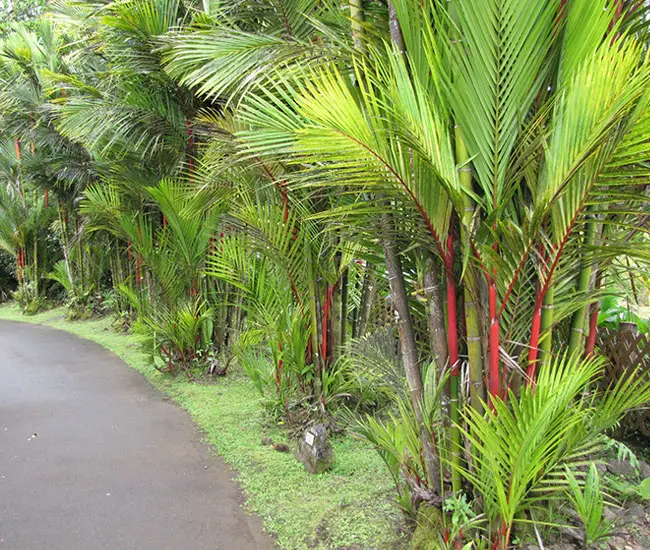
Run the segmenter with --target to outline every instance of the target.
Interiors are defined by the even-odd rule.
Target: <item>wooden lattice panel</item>
[[[607,359],[606,369],[602,381],[603,389],[634,372],[638,369],[650,377],[650,340],[645,335],[639,334],[629,326],[625,326],[620,331],[604,328],[599,330],[597,344],[601,354]],[[645,435],[650,437],[650,408],[634,411],[627,415],[623,422],[623,428],[628,431],[639,431]]]

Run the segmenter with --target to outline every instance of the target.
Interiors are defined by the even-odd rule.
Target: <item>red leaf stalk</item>
[[[539,353],[539,343],[541,328],[541,317],[544,294],[542,292],[542,288],[539,288],[537,294],[534,309],[531,327],[531,333],[529,349],[528,366],[527,372],[528,384],[534,384]]]
[[[588,358],[594,355],[597,333],[597,329],[599,310],[599,305],[597,301],[591,305],[589,321],[589,331],[585,346],[585,354]],[[595,289],[600,289],[602,282],[602,271],[599,271],[595,283]]]
[[[490,397],[490,406],[493,397],[499,395],[500,387],[499,358],[500,336],[500,329],[497,304],[497,290],[494,278],[491,278],[488,285],[489,297],[490,327],[489,328],[489,382],[488,386]]]
[[[458,319],[457,310],[457,293],[453,270],[454,258],[453,236],[450,234],[447,240],[447,252],[445,262],[447,301],[448,318],[447,321],[447,334],[451,372],[451,376],[458,376],[459,372],[458,331],[458,327],[457,323]]]
[[[328,351],[327,342],[328,330],[329,316],[332,303],[332,297],[338,285],[338,281],[333,285],[326,284],[326,298],[324,306],[322,328],[323,331],[321,347],[321,354],[326,364],[328,358],[327,349]]]
[[[596,340],[597,334],[597,329],[599,310],[598,303],[592,305],[589,321],[589,333],[586,341],[585,348],[585,354],[587,358],[591,358],[594,354]]]

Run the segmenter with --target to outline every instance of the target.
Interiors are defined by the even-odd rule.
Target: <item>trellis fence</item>
[[[597,340],[597,344],[602,355],[607,358],[606,371],[602,383],[605,387],[638,368],[650,377],[650,340],[645,334],[639,334],[635,323],[621,322],[618,330],[605,328],[600,328]],[[650,408],[630,412],[624,420],[622,428],[627,431],[638,431],[650,438]]]

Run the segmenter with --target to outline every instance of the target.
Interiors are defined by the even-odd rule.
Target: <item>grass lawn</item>
[[[236,370],[213,385],[190,384],[181,376],[173,380],[157,372],[150,364],[146,355],[140,351],[133,336],[116,333],[110,329],[110,319],[71,322],[64,319],[64,309],[55,309],[30,317],[24,317],[14,304],[0,306],[0,318],[47,325],[76,334],[104,346],[146,377],[154,386],[165,392],[190,413],[196,423],[204,432],[206,439],[238,474],[237,478],[248,498],[246,507],[263,518],[265,528],[276,536],[280,547],[290,549],[316,548],[325,549],[377,549],[400,548],[405,543],[398,533],[399,514],[390,501],[392,485],[384,466],[377,454],[366,445],[345,436],[334,441],[335,463],[330,472],[316,476],[308,474],[292,455],[274,451],[271,447],[261,445],[261,437],[268,436],[279,442],[287,442],[285,434],[278,427],[267,424],[260,397],[247,377]]]

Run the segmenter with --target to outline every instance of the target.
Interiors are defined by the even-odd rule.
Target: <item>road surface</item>
[[[0,550],[250,550],[274,548],[271,539],[263,532],[260,519],[247,515],[241,508],[242,496],[229,469],[201,438],[187,414],[149,384],[142,376],[99,345],[64,332],[40,326],[0,321]]]

